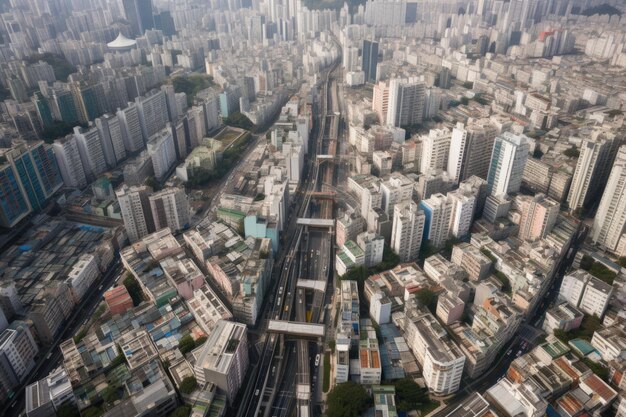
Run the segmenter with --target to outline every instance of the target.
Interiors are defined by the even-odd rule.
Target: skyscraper
[[[135,37],[142,36],[147,29],[151,29],[155,27],[153,12],[152,0],[123,0],[122,2],[126,18],[130,24]]]
[[[434,247],[442,247],[449,236],[453,205],[452,201],[441,193],[433,194],[429,199],[421,200],[419,207],[424,212],[425,218],[423,240],[429,240]]]
[[[570,188],[567,201],[570,210],[574,210],[581,207],[587,207],[601,195],[603,188],[606,183],[616,153],[620,143],[613,134],[607,132],[595,131],[590,139],[583,140]]]
[[[517,196],[516,202],[521,213],[521,217],[518,237],[523,240],[528,240],[532,241],[546,237],[555,225],[559,212],[560,206],[558,202],[546,197],[542,194],[538,194],[534,197],[526,196]]]
[[[490,194],[495,195],[501,195],[514,193],[519,191],[521,184],[524,168],[529,152],[529,143],[527,137],[523,135],[517,135],[510,132],[505,132],[495,138],[487,180]]]
[[[20,184],[21,188],[25,193],[31,208],[36,211],[44,207],[46,202],[54,193],[60,189],[63,183],[59,169],[51,146],[47,145],[41,142],[31,145],[26,143],[17,145],[3,153],[8,165],[12,166],[14,172]]]
[[[388,110],[389,106],[389,93],[390,89],[388,81],[379,81],[373,88],[372,109],[378,116],[380,123],[382,124],[386,123]]]
[[[391,241],[391,248],[400,258],[402,262],[406,262],[417,259],[420,250],[424,229],[425,217],[424,213],[420,210],[414,201],[398,203],[394,207],[394,211]]]
[[[402,80],[394,79],[390,81],[387,117],[387,124],[399,127],[422,123],[423,118],[425,95],[425,88],[424,84],[415,80]]]
[[[432,170],[446,170],[449,155],[451,140],[451,132],[446,128],[442,129],[431,129],[427,135],[422,136],[422,150],[420,172],[426,173]]]
[[[365,74],[365,81],[370,83],[376,82],[376,77],[378,58],[378,42],[371,40],[363,40],[362,55],[362,69]]]
[[[488,174],[490,159],[494,141],[497,134],[497,128],[486,120],[469,123],[466,127],[461,122],[452,130],[450,149],[447,170],[451,178],[460,183],[473,175],[486,179]]]
[[[181,230],[189,225],[190,221],[190,213],[189,204],[184,190],[175,187],[165,189],[154,194],[149,197],[150,208],[156,231],[168,227],[173,231]]]
[[[618,245],[620,239],[626,230],[626,146],[621,146],[619,149],[595,217],[591,233],[594,243],[601,245],[610,251],[615,251]]]
[[[106,171],[107,167],[101,140],[98,129],[94,126],[86,130],[79,127],[74,127],[74,134],[77,139],[78,148],[86,175],[92,179],[94,179],[102,173]]]
[[[117,116],[113,116],[109,114],[105,114],[100,118],[96,119],[95,122],[97,128],[102,142],[102,146],[107,164],[111,167],[117,166],[120,162],[126,158],[126,152],[121,125]]]
[[[135,187],[130,187],[123,185],[116,193],[127,235],[130,241],[134,242],[154,231],[154,227],[150,211],[149,196],[152,191],[150,187],[145,186]]]
[[[0,225],[9,228],[14,226],[27,216],[31,212],[31,208],[28,202],[25,191],[22,188],[17,175],[10,164],[0,165]]]
[[[87,184],[84,167],[81,160],[76,137],[73,135],[69,135],[61,139],[56,140],[53,145],[54,152],[65,186],[72,188],[84,188]]]

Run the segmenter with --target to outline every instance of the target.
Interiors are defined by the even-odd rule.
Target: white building
[[[460,123],[452,130],[449,156],[447,168],[448,173],[455,182],[460,182],[474,175],[483,178],[487,178],[493,145],[496,136],[498,132],[497,128],[487,120],[479,120],[470,123],[466,126]]]
[[[525,165],[529,152],[529,141],[527,137],[523,135],[517,135],[510,132],[505,132],[496,137],[491,158],[491,162],[487,179],[489,191],[492,195],[501,195],[514,193],[519,191],[521,184]]]
[[[412,79],[407,80],[391,79],[389,89],[389,96],[387,116],[386,124],[398,127],[417,124],[423,122],[423,112],[425,97],[425,84]]]
[[[125,149],[130,153],[136,152],[144,148],[145,144],[141,127],[138,110],[136,105],[133,103],[123,109],[118,109],[116,115],[120,123]]]
[[[414,181],[399,172],[394,172],[385,180],[380,184],[380,190],[382,193],[382,209],[389,215],[393,215],[395,205],[402,202],[409,202],[412,198]]]
[[[384,247],[384,237],[372,232],[362,232],[357,237],[357,243],[364,253],[364,265],[368,267],[372,267],[382,262]]]
[[[420,249],[424,231],[425,216],[423,212],[418,209],[418,205],[414,201],[396,204],[394,208],[394,214],[392,227],[391,244],[391,248],[400,258],[402,262],[406,262],[417,259]]]
[[[20,324],[12,328],[6,329],[0,335],[0,354],[3,359],[3,364],[0,370],[0,388],[8,392],[24,380],[28,375],[35,365],[35,357],[39,351],[36,343],[28,328],[25,324]],[[9,382],[9,386],[1,386]]]
[[[412,350],[421,366],[424,380],[429,389],[434,395],[445,396],[458,391],[460,384],[466,357],[433,315],[426,311],[408,305],[405,311],[405,318],[402,324],[408,346]]]
[[[177,158],[174,140],[170,129],[165,128],[152,136],[147,145],[148,154],[150,155],[154,171],[154,175],[157,180],[162,180],[174,164]]]
[[[169,227],[173,232],[181,230],[189,226],[191,220],[189,203],[185,191],[177,187],[167,188],[151,195],[148,198],[150,206],[152,218],[154,222],[155,230],[159,230],[163,228]]]
[[[433,195],[428,199],[420,201],[420,209],[424,212],[425,218],[423,240],[428,240],[436,247],[442,247],[445,242],[449,237],[453,205],[452,201],[442,194],[438,193]]]
[[[210,334],[207,340],[194,354],[196,361],[194,368],[194,372],[197,380],[201,386],[209,382],[213,383],[226,393],[229,403],[234,400],[245,378],[248,366],[248,351],[247,330],[244,324],[220,320]]]
[[[53,143],[53,149],[65,186],[71,188],[83,188],[87,186],[87,181],[76,138],[72,134],[57,140]]]
[[[106,114],[101,117],[96,119],[95,123],[99,133],[105,158],[109,167],[115,167],[126,158],[126,150],[124,142],[124,137],[121,124],[117,116],[113,116],[109,114]]]
[[[428,135],[424,135],[421,137],[422,143],[422,150],[420,170],[423,174],[432,170],[447,170],[451,141],[451,133],[449,129],[445,128],[443,129],[431,129]]]
[[[208,285],[204,285],[193,292],[193,297],[186,302],[200,327],[209,335],[219,320],[228,320],[232,318],[232,314],[212,289]]]
[[[594,332],[591,342],[591,344],[600,354],[603,360],[607,363],[614,360],[621,361],[626,360],[626,332],[619,325],[615,325]]]
[[[619,242],[626,230],[626,146],[621,146],[619,150],[614,163],[599,206],[594,219],[594,223],[591,231],[591,235],[593,242],[615,253]]]
[[[73,266],[69,273],[66,281],[71,290],[75,303],[79,303],[83,298],[91,286],[100,275],[97,259],[91,254],[83,253]]]
[[[583,270],[577,270],[564,276],[559,293],[559,297],[563,299],[573,306],[578,308],[585,313],[602,317],[608,305],[613,291],[613,287],[596,278],[590,274]]]
[[[620,143],[613,135],[603,134],[599,131],[593,133],[591,138],[583,140],[567,199],[568,207],[572,210],[588,205],[593,199],[599,195],[605,184],[616,151],[615,146]]]
[[[147,140],[164,128],[168,121],[168,115],[166,97],[164,90],[152,90],[145,95],[136,98],[135,103],[143,136]]]
[[[466,193],[460,188],[447,194],[447,198],[452,204],[452,211],[450,219],[450,226],[449,228],[450,234],[457,238],[461,238],[468,235],[473,221],[473,216],[475,208],[475,196],[470,193]]]
[[[105,158],[100,136],[98,129],[95,127],[85,130],[80,127],[75,127],[74,132],[83,166],[84,169],[87,176],[93,179],[95,178],[107,170],[107,164]]]
[[[151,233],[154,229],[150,208],[149,199],[152,189],[146,186],[136,187],[137,186],[130,187],[123,185],[120,189],[116,191],[116,195],[120,208],[121,214],[128,237],[130,242],[134,242]]]

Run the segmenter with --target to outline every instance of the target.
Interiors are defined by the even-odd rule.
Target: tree
[[[243,114],[239,112],[235,112],[227,117],[223,120],[225,124],[229,126],[236,127],[247,130],[252,130],[255,126],[249,118]]]
[[[613,271],[608,268],[600,262],[594,262],[589,270],[589,273],[606,283],[612,285],[617,274]]]
[[[580,262],[580,268],[584,270],[589,271],[595,262],[593,258],[585,253],[582,258]]]
[[[120,394],[118,389],[112,386],[108,386],[103,392],[102,394],[102,398],[106,404],[112,404],[117,400],[121,398]]]
[[[575,147],[577,146],[573,146],[563,151],[563,153],[564,155],[570,158],[578,158],[580,154],[580,151]]]
[[[537,159],[541,159],[542,155],[543,157],[543,153],[540,148],[541,147],[536,147],[533,152],[533,158]]]
[[[620,257],[618,260],[619,265],[622,267],[626,267],[626,257]]]
[[[205,343],[208,337],[206,336],[201,336],[196,340],[195,341],[195,345],[196,347],[201,345]]]
[[[172,79],[172,84],[176,93],[184,92],[186,94],[187,104],[190,108],[193,104],[193,101],[198,92],[215,85],[211,76],[203,74],[193,74],[186,76],[179,76]]]
[[[466,105],[469,103],[469,99],[468,98],[463,96],[462,98],[461,96],[460,102],[461,104]]]
[[[188,406],[179,406],[167,417],[189,417],[190,413],[191,413],[191,408]]]
[[[413,379],[409,378],[404,378],[396,381],[394,383],[396,394],[396,399],[399,410],[405,411],[409,411],[417,409],[422,405],[429,403],[430,399],[427,391],[415,383]]]
[[[424,288],[416,293],[416,297],[420,304],[425,307],[432,311],[435,310],[437,302],[437,298],[435,294],[431,290]]]
[[[130,296],[133,301],[133,305],[136,306],[140,304],[143,299],[143,294],[142,290],[140,286],[132,275],[128,274],[126,278],[124,279],[123,284],[126,288]]]
[[[183,355],[191,351],[195,348],[195,342],[191,335],[187,334],[180,339],[178,347],[180,351]]]
[[[189,376],[184,378],[181,382],[179,389],[181,393],[188,394],[192,393],[197,387],[197,381],[195,377],[193,376]]]
[[[328,417],[359,417],[374,403],[362,386],[351,381],[336,385],[327,396],[327,413]]]
[[[146,179],[145,184],[150,187],[155,191],[157,191],[161,189],[161,185],[157,179],[153,176],[151,176]]]
[[[80,413],[82,417],[97,417],[102,415],[104,411],[100,408],[95,406],[91,406],[85,409]]]
[[[72,404],[67,403],[63,405],[57,410],[57,417],[80,417],[80,414],[77,408]]]
[[[472,89],[473,87],[473,82],[468,81],[463,83],[463,87],[467,89]]]

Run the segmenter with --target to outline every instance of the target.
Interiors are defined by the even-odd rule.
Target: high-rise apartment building
[[[518,237],[523,240],[533,241],[539,239],[545,238],[555,225],[559,212],[560,204],[542,194],[538,194],[533,197],[527,196],[518,196],[515,201],[521,214]]]
[[[442,247],[449,236],[453,205],[452,201],[442,194],[438,193],[433,195],[429,198],[421,201],[419,207],[424,212],[425,218],[423,240],[429,240],[432,245],[436,247]]]
[[[390,174],[389,178],[382,182],[380,188],[382,195],[382,209],[389,215],[393,215],[395,205],[402,202],[409,201],[412,199],[414,181],[399,172],[395,172]]]
[[[123,9],[127,19],[130,24],[135,37],[143,35],[146,30],[154,28],[155,26],[153,11],[152,0],[122,0]]]
[[[38,352],[38,348],[30,331],[30,330],[25,322],[15,322],[11,327],[3,331],[0,335],[0,399],[8,396],[14,394],[13,390],[26,378],[35,365],[34,359]]]
[[[407,126],[422,123],[423,119],[425,96],[425,85],[419,81],[410,79],[406,80],[392,79],[389,85],[388,108],[386,121],[388,125],[399,127]]]
[[[83,188],[87,185],[87,181],[77,142],[77,138],[73,135],[69,135],[61,139],[56,140],[53,144],[53,149],[65,186],[72,188]]]
[[[582,207],[587,208],[601,195],[607,180],[620,143],[613,134],[607,132],[595,131],[590,139],[583,140],[567,199],[568,206],[571,211]]]
[[[385,124],[387,120],[387,115],[389,107],[390,86],[388,81],[379,81],[373,88],[372,109],[378,116],[379,120],[381,124]]]
[[[169,171],[171,169],[177,158],[173,135],[170,129],[166,128],[151,137],[147,145],[148,154],[151,156],[154,172],[155,179],[161,180]]]
[[[190,221],[190,212],[189,203],[185,191],[179,188],[167,188],[152,195],[148,198],[155,228],[155,230],[159,230],[168,227],[174,232],[183,229],[189,225]]]
[[[154,226],[151,215],[149,197],[152,191],[150,187],[144,186],[138,187],[134,186],[130,187],[123,185],[116,193],[122,217],[129,240],[134,242],[154,231]]]
[[[6,163],[0,166],[0,225],[9,228],[15,226],[31,212],[31,207],[28,201],[25,191],[20,183],[18,175],[10,164]]]
[[[423,212],[418,209],[418,205],[412,201],[399,203],[394,206],[394,213],[391,238],[391,248],[400,258],[402,262],[406,262],[417,259],[420,249],[424,231],[425,216]]]
[[[613,290],[612,286],[602,281],[583,270],[576,270],[564,276],[561,285],[558,296],[568,302],[571,306],[579,308],[583,312],[590,315],[595,315],[601,318],[608,306]]]
[[[101,140],[102,147],[107,165],[111,167],[115,167],[126,158],[126,149],[124,143],[124,138],[121,124],[117,116],[113,116],[109,114],[106,114],[101,117],[96,119],[95,123],[99,133]]]
[[[461,238],[468,235],[472,224],[475,207],[476,198],[471,191],[459,188],[453,192],[448,192],[447,197],[452,205],[452,209],[449,228],[450,234],[457,238]]]
[[[489,170],[487,179],[489,192],[493,195],[501,195],[514,193],[518,192],[520,188],[525,165],[529,152],[529,142],[526,136],[522,135],[517,135],[510,132],[505,132],[496,137],[493,148]]]
[[[497,128],[487,120],[480,120],[470,123],[466,126],[460,123],[452,130],[449,156],[447,168],[448,173],[453,180],[457,183],[463,181],[473,175],[486,179],[487,178],[493,145],[496,136],[498,132]]]
[[[98,129],[94,126],[86,130],[79,127],[74,127],[74,132],[85,174],[92,180],[107,170],[107,166]]]
[[[620,240],[626,231],[626,146],[621,146],[619,150],[611,171],[595,217],[593,226],[591,232],[591,237],[595,243],[611,251],[615,251]]]
[[[449,156],[451,141],[451,132],[446,128],[442,129],[431,129],[428,135],[422,135],[422,151],[420,172],[426,173],[432,170],[446,170]]]
[[[37,211],[43,208],[51,196],[62,187],[63,183],[60,171],[51,146],[39,141],[34,144],[26,143],[20,143],[0,154],[6,159],[5,164],[12,168],[13,174],[4,173],[3,180],[10,182],[13,175],[17,178],[19,187],[25,193],[32,210]],[[14,206],[9,202],[13,197],[9,196],[11,187],[1,187],[6,196],[0,200],[5,203],[4,208],[11,211],[13,207],[17,207],[21,205]]]
[[[377,71],[378,55],[378,49],[379,45],[378,42],[371,40],[363,40],[362,55],[362,69],[365,74],[365,81],[372,83],[376,82]]]
[[[124,109],[118,109],[116,114],[119,121],[122,132],[125,149],[130,153],[133,153],[141,150],[145,146],[137,105],[131,104]]]
[[[143,137],[147,140],[165,127],[168,122],[168,116],[166,96],[165,91],[161,90],[152,90],[142,97],[137,97],[135,100]]]

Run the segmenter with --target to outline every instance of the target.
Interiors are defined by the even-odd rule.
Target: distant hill
[[[585,10],[580,14],[586,16],[590,16],[598,14],[601,15],[616,15],[621,16],[622,12],[614,7],[608,4],[603,4],[601,5],[592,7]]]

